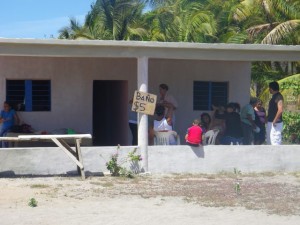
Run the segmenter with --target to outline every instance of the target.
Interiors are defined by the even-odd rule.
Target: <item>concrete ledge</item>
[[[216,173],[224,171],[232,172],[235,167],[245,173],[252,172],[287,172],[300,171],[300,145],[276,146],[268,146],[264,145],[260,146],[206,146],[197,148],[181,145],[183,146],[149,146],[149,171],[153,173]],[[64,174],[77,170],[75,165],[59,148],[32,148],[4,149],[0,150],[0,176],[6,173],[20,175],[49,175]],[[111,155],[116,153],[116,147],[82,147],[85,170],[93,172],[107,172],[105,164],[109,159]],[[127,156],[128,152],[135,148],[128,146],[120,149],[119,153],[121,159]]]

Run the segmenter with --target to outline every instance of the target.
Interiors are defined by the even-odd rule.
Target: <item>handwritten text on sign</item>
[[[132,111],[133,111],[150,115],[154,115],[156,104],[157,96],[152,94],[146,93],[145,92],[135,91],[134,98],[133,97]]]

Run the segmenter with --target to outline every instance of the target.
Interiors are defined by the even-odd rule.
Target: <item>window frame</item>
[[[6,100],[15,104],[24,104],[24,108],[18,109],[18,111],[25,112],[51,112],[52,110],[52,83],[51,79],[6,79]],[[38,101],[33,99],[42,95],[36,95],[35,96],[34,91],[38,91],[33,89],[35,85],[34,82],[46,82],[47,80],[48,84],[45,84],[47,90],[47,94],[43,97],[47,96],[48,100],[43,100],[48,103],[44,107],[49,109],[41,110],[42,109],[35,110],[34,108],[39,106],[34,104],[34,101]],[[17,81],[24,82],[24,90],[23,103],[21,102],[13,101],[8,98],[13,98],[13,95],[9,95],[9,92],[13,90],[9,90],[9,87],[8,82],[14,82],[12,81]]]
[[[220,84],[225,85],[226,89],[223,90],[226,92],[226,96],[224,96],[225,100],[226,101],[219,102],[222,103],[227,104],[229,97],[229,81],[206,81],[194,80],[193,83],[193,110],[196,111],[212,111],[212,109],[213,99],[222,96],[215,96],[213,92],[213,86],[219,83]],[[202,82],[202,85],[205,86],[204,84],[206,84],[207,87],[204,88],[207,89],[208,93],[206,95],[202,95],[206,97],[205,101],[207,101],[207,107],[203,108],[200,107],[202,106],[197,105],[196,102],[197,97],[195,92],[197,91],[195,88],[197,84],[197,82],[200,86]]]

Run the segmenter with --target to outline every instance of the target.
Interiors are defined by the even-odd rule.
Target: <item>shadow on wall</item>
[[[32,178],[51,177],[58,177],[56,176],[65,177],[79,177],[77,170],[71,171],[69,171],[64,174],[43,174],[16,174],[14,171],[10,170],[8,171],[4,171],[0,172],[0,178]],[[85,171],[85,175],[88,177],[95,177],[95,176],[99,177],[103,177],[105,173],[101,172],[95,172]]]
[[[201,145],[197,147],[191,146],[189,146],[198,158],[204,158],[205,156],[203,145]]]

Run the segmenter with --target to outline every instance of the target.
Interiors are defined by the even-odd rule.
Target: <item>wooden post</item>
[[[148,172],[148,116],[145,114],[139,113],[138,116],[138,145],[141,151],[142,161],[142,168],[144,172]],[[148,58],[146,57],[139,57],[138,59],[137,72],[138,78],[137,76],[138,86],[138,90],[142,92],[148,92]]]
[[[80,143],[81,145],[81,139],[75,139],[76,147],[75,146],[76,152],[76,154],[77,158],[82,165],[83,165],[83,162],[81,148]],[[80,174],[82,179],[85,180],[85,173],[84,168],[85,167],[81,168],[77,166],[77,169],[79,173]]]

